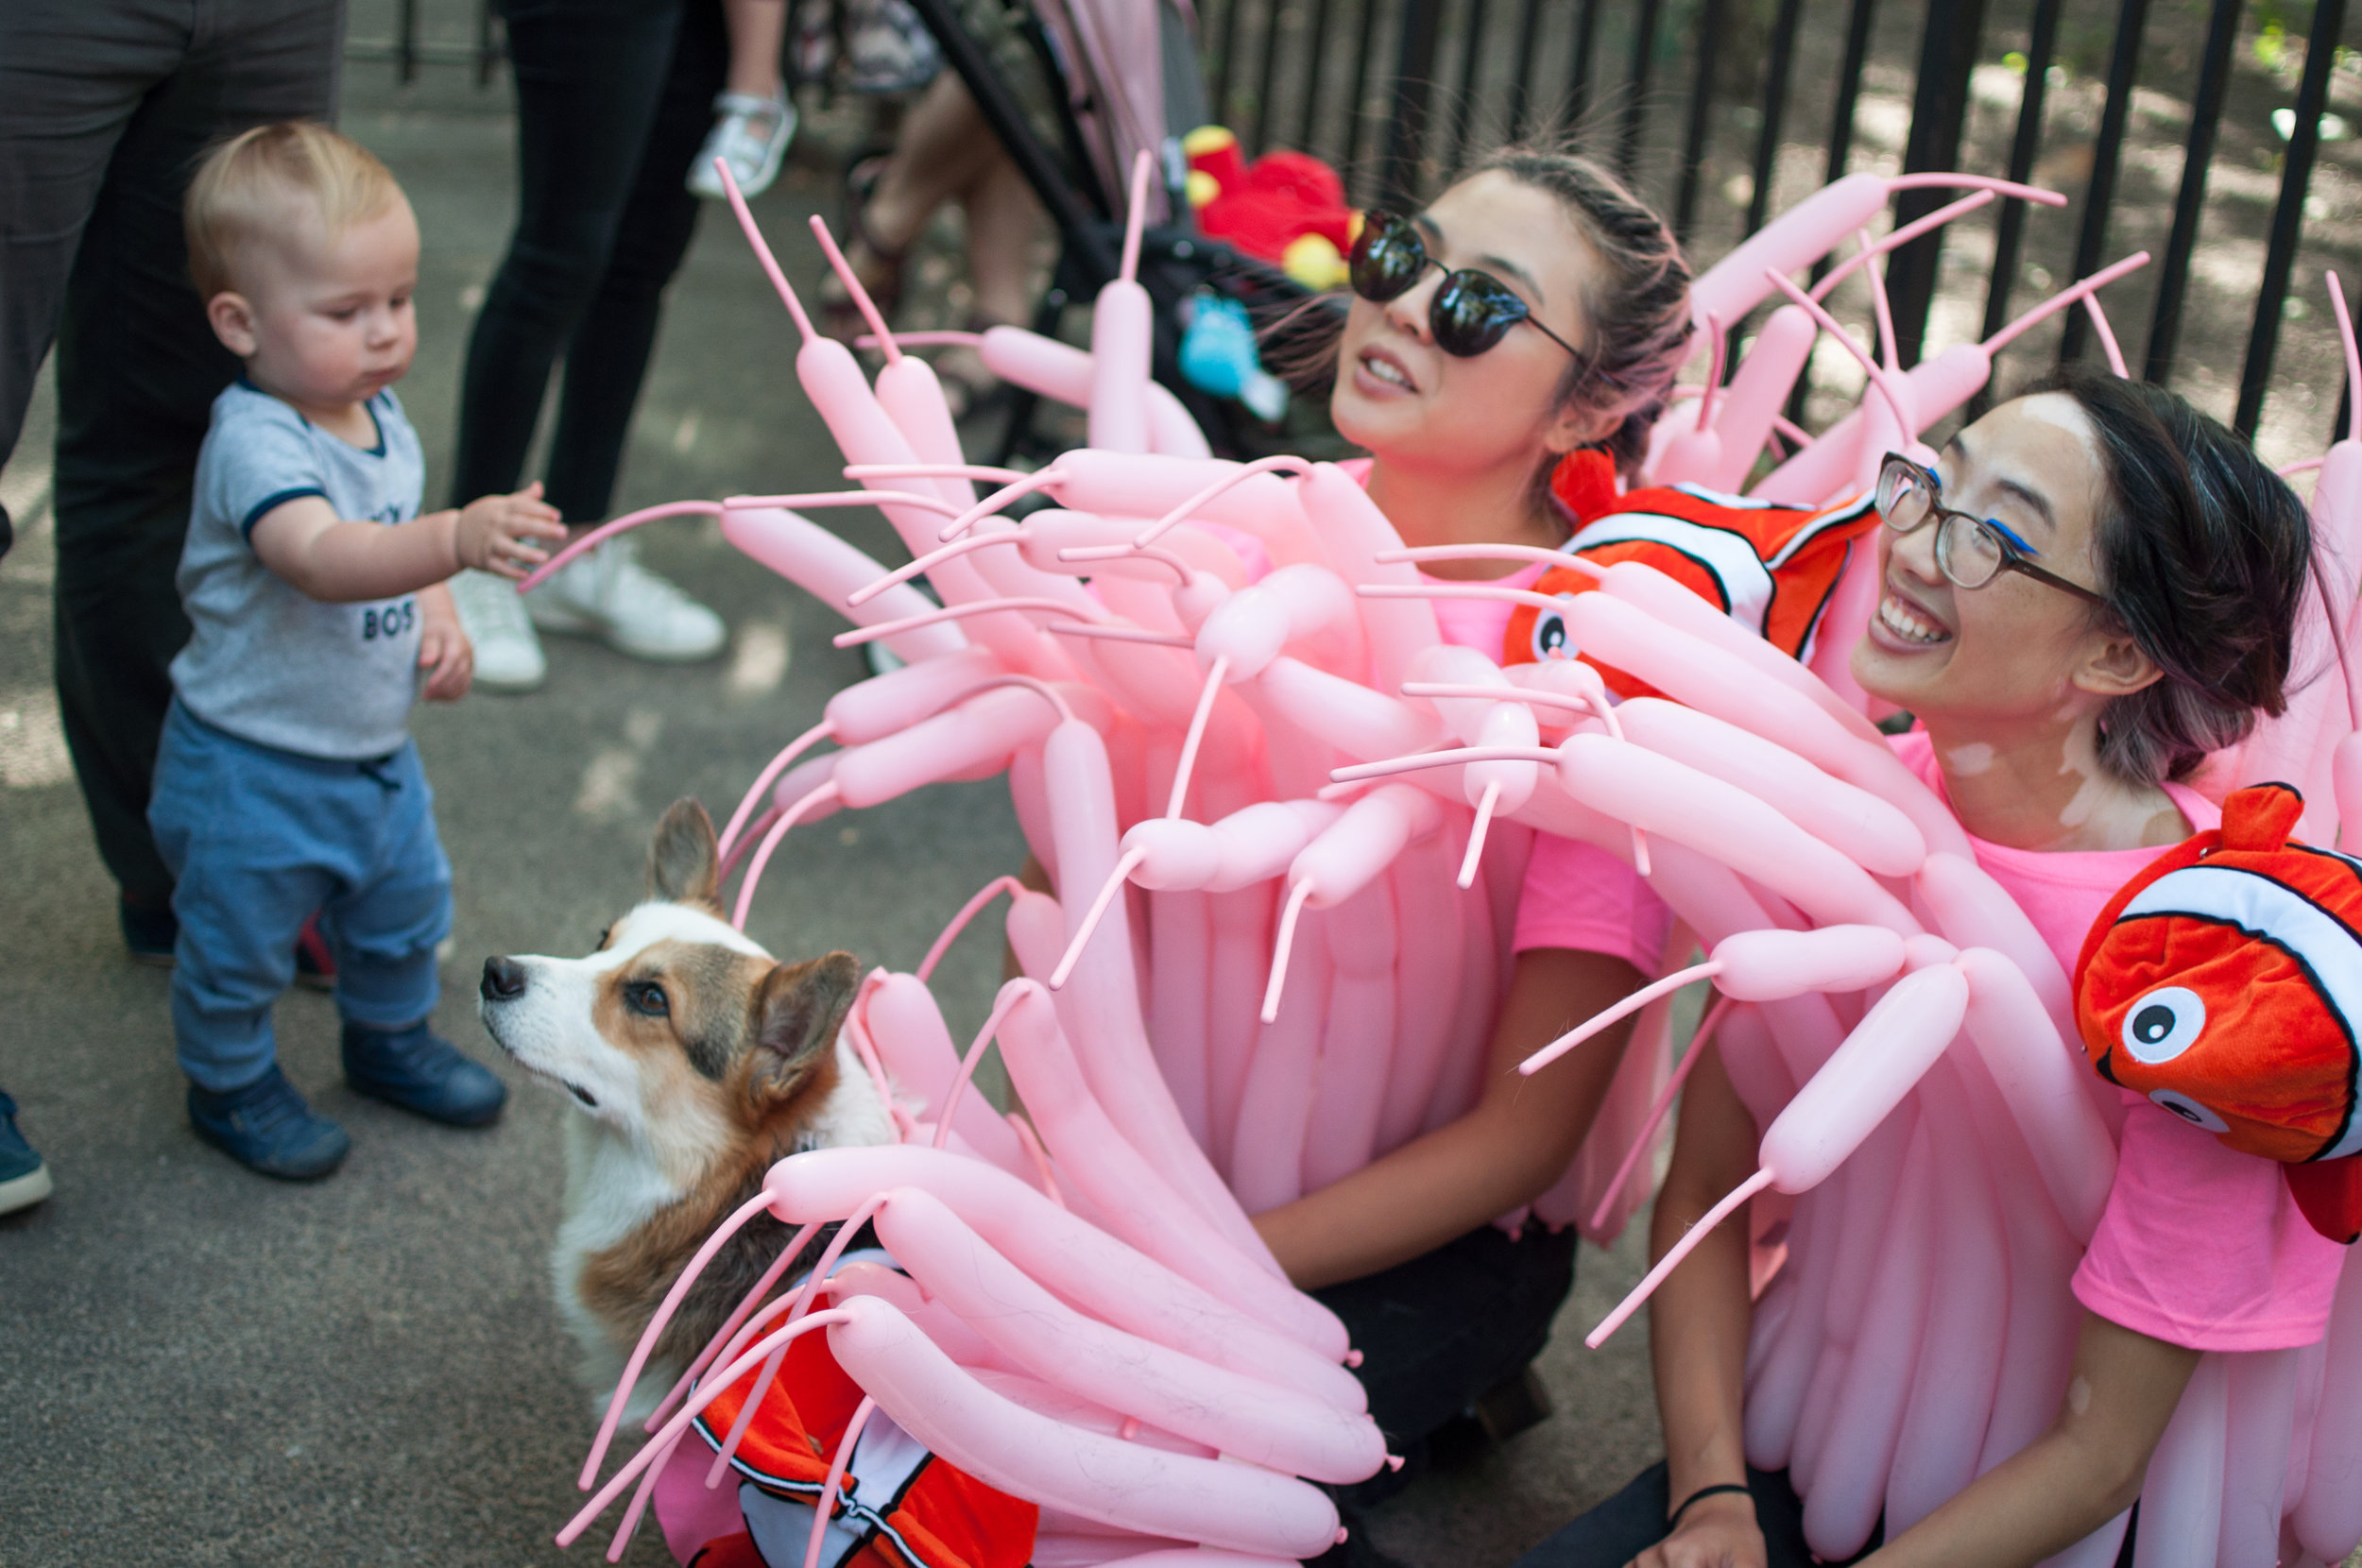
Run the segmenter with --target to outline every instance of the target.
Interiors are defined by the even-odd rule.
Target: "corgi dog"
[[[562,1219],[551,1261],[558,1308],[583,1352],[581,1373],[596,1410],[604,1408],[640,1336],[692,1255],[725,1218],[757,1193],[770,1165],[803,1149],[894,1142],[895,1125],[842,1030],[860,983],[857,961],[846,951],[783,964],[727,923],[716,899],[720,874],[713,826],[700,804],[684,798],[665,811],[649,856],[650,897],[616,920],[588,957],[493,956],[484,963],[479,1015],[502,1049],[569,1099]],[[765,1214],[741,1229],[707,1267],[655,1346],[626,1417],[642,1419],[713,1336],[785,1242],[787,1231]]]

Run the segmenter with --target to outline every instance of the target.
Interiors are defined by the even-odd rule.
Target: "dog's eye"
[[[625,1002],[632,1010],[644,1015],[655,1017],[669,1017],[669,1002],[662,986],[652,982],[641,982],[626,986],[624,993]]]

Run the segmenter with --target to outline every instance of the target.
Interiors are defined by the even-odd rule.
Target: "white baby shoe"
[[[727,193],[714,166],[717,158],[726,162],[742,195],[751,197],[766,190],[776,178],[799,123],[796,108],[782,97],[759,96],[727,92],[716,96],[715,105],[720,116],[693,163],[686,184],[692,194],[707,199],[724,199]]]
[[[674,585],[642,567],[637,560],[636,539],[616,537],[567,564],[524,600],[532,623],[542,631],[593,637],[629,656],[659,662],[694,662],[713,656],[723,650],[728,637],[722,618]]]
[[[512,582],[488,572],[471,570],[460,572],[448,584],[463,627],[473,646],[473,685],[479,689],[510,693],[530,691],[543,685],[547,662],[523,601]]]

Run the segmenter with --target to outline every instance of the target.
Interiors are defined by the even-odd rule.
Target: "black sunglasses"
[[[1529,303],[1498,279],[1473,268],[1448,269],[1429,306],[1429,324],[1436,347],[1456,357],[1476,357],[1497,346],[1515,324],[1526,321],[1578,359],[1582,352],[1532,316]],[[1369,209],[1350,256],[1350,282],[1356,295],[1380,305],[1402,296],[1419,282],[1429,266],[1444,266],[1428,253],[1421,234],[1410,220],[1385,210]]]

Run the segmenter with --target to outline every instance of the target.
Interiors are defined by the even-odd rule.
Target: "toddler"
[[[290,1180],[327,1176],[350,1150],[343,1129],[313,1112],[277,1067],[269,1009],[290,981],[298,929],[316,910],[334,957],[344,1069],[352,1088],[436,1121],[473,1127],[496,1118],[505,1086],[428,1028],[438,992],[435,948],[450,929],[450,877],[406,715],[417,696],[452,701],[467,691],[472,656],[442,583],[465,566],[516,577],[544,554],[525,540],[563,535],[538,487],[420,518],[423,469],[419,442],[389,386],[407,371],[417,344],[412,303],[420,244],[413,213],[387,169],[355,143],[315,124],[281,124],[243,132],[209,156],[190,187],[184,213],[192,272],[214,334],[245,363],[245,373],[214,402],[177,583],[193,632],[177,659],[149,815],[158,846],[177,880],[173,1022],[195,1131],[255,1171]]]

